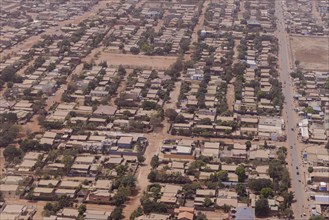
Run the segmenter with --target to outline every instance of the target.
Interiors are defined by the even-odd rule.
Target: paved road
[[[291,161],[288,162],[291,167],[292,188],[295,194],[296,203],[293,204],[293,208],[294,214],[296,219],[308,219],[308,210],[303,207],[307,207],[307,196],[305,193],[304,185],[303,185],[305,181],[303,172],[300,170],[301,164],[301,147],[297,139],[297,135],[298,129],[296,129],[296,125],[298,122],[298,118],[294,110],[294,104],[293,97],[294,93],[293,88],[292,81],[289,75],[291,71],[290,64],[291,66],[290,55],[288,50],[289,46],[288,33],[285,31],[283,14],[281,5],[281,1],[276,1],[276,17],[278,18],[277,23],[277,36],[279,40],[280,52],[279,51],[281,73],[280,76],[283,83],[283,93],[285,97],[284,113],[283,113],[286,123],[287,136],[287,140],[289,145],[289,150]],[[305,212],[307,216],[302,216]],[[297,172],[300,173],[298,176]]]

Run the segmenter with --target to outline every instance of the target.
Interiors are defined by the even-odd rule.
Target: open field
[[[307,70],[329,70],[329,39],[326,37],[314,37],[294,36],[290,38],[291,44],[294,60],[299,60],[301,67]]]
[[[103,61],[107,61],[107,63],[111,66],[117,66],[122,65],[124,66],[133,68],[138,67],[146,67],[150,68],[150,67],[158,69],[165,69],[167,68],[176,61],[177,57],[152,56],[141,55],[123,54],[117,54],[105,52],[104,52],[98,57],[102,57],[98,60],[99,62]]]

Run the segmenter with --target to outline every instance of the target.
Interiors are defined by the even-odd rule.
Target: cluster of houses
[[[47,2],[45,3],[34,1],[30,1],[19,4],[15,1],[8,0],[3,3],[4,4],[1,8],[1,14],[0,21],[2,28],[3,26],[0,36],[0,53],[5,49],[8,49],[24,40],[43,32],[52,26],[57,26],[59,21],[63,21],[84,13],[92,6],[98,2],[96,1],[90,1],[78,0],[66,2],[51,3]],[[38,16],[35,16],[36,12]]]
[[[271,48],[275,48],[276,41],[272,42],[269,40],[261,40],[256,45],[255,40],[256,39],[250,40],[243,39],[240,43],[245,45],[246,49],[244,52],[240,52],[244,56],[242,60],[249,66],[247,67],[244,74],[245,83],[244,81],[241,97],[235,100],[234,110],[240,113],[246,114],[273,115],[280,115],[282,106],[282,102],[275,102],[275,97],[269,97],[269,94],[273,93],[275,87],[279,87],[278,83],[277,74],[273,74],[276,68],[276,52]]]
[[[275,100],[279,97],[269,95],[274,91],[281,90],[276,69],[276,43],[271,35],[268,40],[260,40],[256,43],[256,39],[248,39],[248,36],[242,36],[240,45],[241,49],[239,56],[241,63],[248,65],[243,74],[244,81],[241,84],[241,91],[236,88],[235,101],[232,106],[227,107],[232,109],[234,113],[230,115],[222,115],[220,108],[227,103],[226,97],[226,83],[224,79],[225,73],[222,64],[222,58],[233,48],[229,40],[214,33],[205,33],[203,37],[201,31],[202,43],[207,46],[201,50],[199,59],[193,67],[186,70],[185,79],[182,85],[178,113],[183,120],[173,122],[171,129],[171,134],[226,137],[249,138],[255,138],[271,140],[285,140],[285,136],[284,131],[285,127],[283,119],[280,117],[282,105],[282,100]],[[205,88],[203,82],[206,74],[203,66],[208,63],[210,58],[212,63],[210,67],[210,79]],[[204,93],[204,99],[200,99],[200,93]],[[213,48],[211,52],[209,48]]]
[[[63,195],[65,195],[74,200],[87,203],[109,204],[111,198],[115,195],[117,190],[112,188],[112,183],[120,174],[117,168],[121,166],[133,173],[137,170],[137,161],[136,156],[126,155],[111,155],[83,153],[70,156],[70,163],[66,163],[64,158],[68,155],[57,155],[57,157],[50,159],[50,154],[44,153],[29,152],[24,157],[21,163],[12,168],[8,168],[6,174],[1,181],[1,191],[3,198],[25,198],[46,201],[55,201]],[[130,142],[122,137],[116,140],[116,149],[122,146],[126,149],[129,149]],[[36,171],[42,173],[43,178],[38,179],[34,179],[33,175]],[[55,175],[55,178],[46,178],[53,175]]]
[[[15,1],[4,1],[2,6],[0,9],[1,14],[0,17],[0,24],[2,28],[0,35],[0,52],[6,49],[8,49],[26,39],[32,36],[42,33],[46,27],[45,25],[41,24],[41,22],[34,22],[30,15],[25,14],[21,13],[20,4]]]
[[[231,0],[228,1],[214,1],[209,5],[208,6],[206,13],[204,25],[215,30],[219,30],[219,29],[223,30],[232,28],[232,27],[237,25],[239,27],[240,23],[237,18],[237,1]]]
[[[24,205],[6,204],[1,204],[0,207],[0,218],[4,220],[15,219],[32,219],[36,211],[36,208],[33,206]]]
[[[299,130],[299,136],[302,141],[311,143],[322,144],[326,144],[329,136],[329,131],[328,133],[329,125],[329,107],[328,84],[328,80],[329,74],[326,72],[319,72],[315,71],[313,72],[304,72],[302,78],[295,78],[293,82],[296,87],[296,93],[294,97],[298,105],[296,109],[299,115],[300,121],[298,124]]]
[[[178,207],[181,209],[191,210],[190,216],[182,219],[193,219],[194,210],[212,211],[217,207],[230,207],[230,211],[226,214],[221,214],[222,219],[255,219],[255,202],[260,197],[249,190],[248,197],[246,201],[250,201],[250,206],[241,201],[241,194],[229,187],[236,186],[241,181],[236,171],[242,164],[247,174],[247,179],[271,179],[268,173],[269,166],[268,164],[270,160],[277,158],[276,149],[270,142],[267,147],[254,144],[247,150],[246,145],[237,143],[232,145],[218,142],[202,142],[185,139],[170,139],[162,141],[161,149],[161,153],[159,154],[160,162],[156,170],[157,176],[166,176],[166,178],[157,177],[148,188],[148,195],[155,196],[158,203],[166,204],[170,207]],[[195,191],[187,191],[189,183],[193,184],[214,178],[217,173],[221,173],[225,176],[222,181],[226,188],[213,188],[210,186],[196,187]],[[269,207],[273,215],[277,212],[283,200],[282,196],[275,196],[268,199]],[[178,185],[174,183],[173,177],[181,176],[185,179],[185,183]],[[203,163],[200,158],[213,158],[209,161]],[[239,213],[243,210],[247,210],[242,217]],[[152,219],[145,216],[141,219]],[[153,193],[160,192],[156,196]],[[207,206],[205,201],[209,200]]]
[[[94,0],[92,1],[78,0],[72,0],[74,1],[64,2],[53,3],[47,2],[43,2],[31,1],[25,2],[20,6],[28,13],[37,13],[36,20],[40,20],[40,21],[48,23],[50,25],[56,25],[59,21],[63,21],[68,19],[72,19],[73,16],[81,15],[82,14],[89,9],[99,1]]]
[[[325,3],[328,3],[324,0],[320,0],[316,2],[317,11],[318,11],[325,26],[326,27],[327,27],[328,29],[329,25],[328,19],[329,21],[328,5]]]
[[[161,152],[160,157],[164,160],[192,161],[201,155],[205,157],[211,157],[215,160],[226,161],[234,161],[240,163],[248,161],[268,161],[276,158],[276,148],[272,146],[271,141],[266,148],[259,144],[254,144],[248,149],[245,144],[237,143],[231,144],[233,143],[208,142],[204,142],[201,146],[196,146],[196,143],[192,140],[183,139],[181,140],[164,140],[162,145],[160,147]],[[209,173],[203,173],[204,179],[210,176],[211,172]]]
[[[116,8],[116,10],[111,10],[107,9],[101,13],[102,19],[115,21],[113,28],[106,36],[107,49],[110,51],[114,51],[118,52],[121,50],[126,52],[136,50],[144,52],[147,55],[156,55],[171,54],[175,55],[180,52],[185,41],[188,42],[191,36],[191,33],[199,15],[198,12],[199,5],[195,3],[188,3],[190,4],[164,2],[159,3],[146,2],[145,7],[135,8],[131,14],[128,13],[133,9],[130,7],[123,7],[123,5],[119,5],[109,6],[113,9]],[[122,14],[118,20],[116,16]],[[120,12],[124,8],[126,12]],[[148,34],[152,32],[152,37]],[[161,4],[160,8],[157,4]]]
[[[310,209],[311,214],[314,216],[323,216],[328,217],[327,209],[329,204],[329,193],[328,189],[329,179],[329,171],[328,167],[329,161],[328,154],[328,150],[323,147],[316,146],[312,145],[308,146],[304,149],[303,156],[303,161],[306,166],[308,166],[308,171],[305,175],[306,180],[307,184],[307,192],[309,193],[309,197],[312,202]]]
[[[313,9],[312,11],[313,6],[311,2],[304,0],[286,0],[283,8],[284,9],[284,13],[286,25],[290,33],[306,35],[327,35],[329,32],[328,26],[323,24],[322,20],[313,14]],[[320,5],[322,3],[315,3],[319,5],[320,11],[322,7]],[[323,2],[322,5],[323,7]],[[329,12],[324,12],[327,13]]]
[[[251,0],[253,1],[247,1],[251,3],[250,4],[246,3],[245,5],[244,3],[245,9],[248,13],[246,18],[247,20],[247,24],[246,24],[248,29],[251,30],[255,29],[256,30],[262,30],[267,32],[271,32],[275,30],[274,3],[273,1]]]

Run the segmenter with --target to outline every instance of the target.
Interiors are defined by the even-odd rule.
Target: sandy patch
[[[299,60],[302,68],[309,70],[329,70],[329,37],[300,37],[294,36],[290,37],[291,45],[295,63],[295,60]]]
[[[159,69],[166,69],[177,60],[177,57],[155,56],[138,55],[126,54],[117,54],[106,52],[104,52],[99,55],[98,62],[103,61],[107,61],[108,64],[112,66],[117,66],[122,65],[124,66],[133,68],[138,67],[152,68]]]

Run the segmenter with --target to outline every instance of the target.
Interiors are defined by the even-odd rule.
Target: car
[[[299,172],[295,173],[298,175],[299,175]]]
[[[296,166],[296,169],[298,169],[298,166]]]

